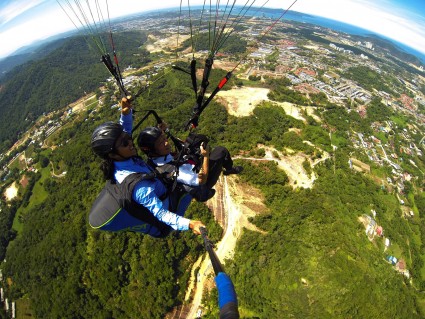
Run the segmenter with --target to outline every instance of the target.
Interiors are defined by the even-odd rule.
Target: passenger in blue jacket
[[[131,134],[133,124],[132,115],[132,108],[129,99],[123,98],[121,102],[121,114],[119,123],[108,122],[103,124],[96,128],[92,135],[91,143],[92,149],[97,155],[103,159],[101,166],[105,179],[109,180],[113,183],[122,183],[127,176],[136,173],[143,173],[147,174],[152,173],[152,169],[137,155],[137,151],[132,139]],[[166,187],[160,179],[156,178],[139,180],[135,185],[131,195],[133,201],[147,209],[160,223],[168,226],[175,230],[181,231],[190,229],[196,234],[200,234],[200,227],[205,227],[201,221],[191,220],[183,217],[184,211],[179,214],[169,211],[169,195]]]

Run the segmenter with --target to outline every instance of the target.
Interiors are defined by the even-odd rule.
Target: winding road
[[[216,185],[216,195],[206,203],[213,213],[217,222],[223,227],[224,233],[221,241],[215,245],[215,252],[222,263],[225,259],[233,259],[236,243],[244,228],[264,233],[254,225],[249,222],[249,218],[256,215],[260,211],[267,210],[263,203],[261,193],[253,187],[240,182],[237,176],[221,176],[219,181]],[[199,318],[199,314],[202,313],[202,297],[205,289],[208,289],[214,286],[213,279],[214,275],[210,259],[206,253],[194,263],[191,272],[191,277],[185,299],[186,304],[174,311],[172,316],[167,316],[167,318],[188,318],[190,319]],[[314,173],[310,176],[305,172],[302,163],[309,157],[303,154],[284,155],[277,151],[279,157],[275,158],[276,151],[266,147],[266,155],[262,158],[240,158],[249,161],[274,161],[278,163],[279,168],[285,171],[289,178],[289,184],[293,187],[301,187],[308,188],[312,186],[316,177]],[[321,158],[314,161],[309,160],[312,167],[325,160],[331,156],[325,152]],[[198,270],[197,274],[194,273]]]

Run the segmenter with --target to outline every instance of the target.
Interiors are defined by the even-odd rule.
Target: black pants
[[[229,152],[225,147],[219,146],[215,148],[210,152],[209,163],[209,170],[207,179],[206,183],[197,187],[198,196],[199,199],[204,200],[208,197],[208,194],[213,187],[214,187],[218,180],[223,169],[231,169],[233,166],[233,161]]]
[[[231,169],[233,166],[233,161],[229,152],[225,147],[219,146],[215,148],[210,152],[209,165],[209,170],[207,180],[205,184],[201,186],[209,189],[213,188],[215,184],[216,184],[223,169]]]

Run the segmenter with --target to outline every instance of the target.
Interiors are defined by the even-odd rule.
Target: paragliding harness
[[[209,141],[207,136],[201,134],[197,134],[192,132],[188,136],[185,141],[182,148],[176,157],[176,164],[179,165],[189,162],[194,164],[194,171],[199,172],[202,165],[202,156],[200,152],[200,148],[201,144],[205,148]]]
[[[162,166],[156,166],[151,159],[148,159],[148,165],[154,168],[162,174],[162,176],[167,176],[167,179],[163,181],[168,185],[173,184],[173,185],[169,192],[173,192],[176,187],[176,183],[179,172],[179,167],[185,163],[190,163],[194,165],[194,171],[198,173],[202,165],[202,156],[200,152],[200,147],[202,144],[205,148],[209,141],[209,138],[205,135],[190,132],[185,141],[183,141],[173,136],[168,128],[164,132],[169,139],[173,142],[177,151],[174,157],[174,160]],[[146,114],[135,126],[132,130],[132,134],[150,115],[154,116],[158,125],[164,123],[155,110],[148,110]]]
[[[144,233],[157,238],[165,237],[172,231],[171,227],[160,221],[145,207],[139,204],[132,199],[132,195],[134,188],[138,182],[158,178],[162,179],[162,174],[157,171],[148,174],[144,173],[134,173],[126,177],[122,183],[118,183],[108,180],[93,204],[89,216],[89,223],[92,228],[102,230],[115,232],[130,231]],[[175,189],[173,193],[167,192],[160,200],[169,200],[169,210],[181,216],[183,216],[192,198],[183,191],[185,190]]]

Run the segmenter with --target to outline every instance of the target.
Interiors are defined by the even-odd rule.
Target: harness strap
[[[137,218],[158,229],[164,234],[170,231],[171,227],[167,225],[159,220],[147,209],[143,206],[137,203],[132,199],[132,195],[134,188],[139,181],[158,178],[156,171],[148,174],[144,173],[137,173],[131,174],[125,178],[121,188],[122,194],[121,200],[124,199],[122,203],[122,207],[124,207],[130,215]],[[168,196],[168,192],[166,192],[165,196],[161,196],[159,200],[164,200]]]

